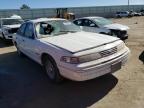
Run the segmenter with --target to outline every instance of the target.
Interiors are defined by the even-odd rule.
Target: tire
[[[46,73],[48,77],[51,81],[55,83],[59,83],[63,81],[63,78],[60,74],[57,66],[54,60],[48,57],[45,57],[44,60],[43,65]]]

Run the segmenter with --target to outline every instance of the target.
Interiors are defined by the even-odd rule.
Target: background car
[[[142,16],[142,13],[140,12],[133,12],[133,15],[136,16]]]
[[[12,39],[14,34],[16,33],[20,26],[23,22],[22,18],[20,16],[14,15],[9,18],[0,18],[0,37],[7,40],[11,40]]]
[[[120,18],[125,17],[129,17],[129,12],[127,11],[121,12],[123,11],[119,12],[116,12],[115,17]]]
[[[144,16],[144,10],[142,10],[144,9],[140,10],[141,15]]]
[[[112,22],[112,21],[102,17],[83,17],[85,18],[80,18],[73,21],[73,23],[77,25],[78,26],[80,26],[83,31],[92,32],[103,34],[105,34],[118,37],[123,40],[128,39],[127,29],[128,31],[129,27],[127,26],[115,23]]]
[[[143,15],[144,17],[144,12],[140,12],[142,17]]]
[[[19,55],[25,54],[33,60],[42,65],[45,69],[48,76],[51,81],[57,82],[61,81],[64,77],[72,80],[79,81],[89,80],[106,74],[115,72],[120,69],[126,62],[128,58],[130,51],[129,53],[129,48],[126,47],[123,41],[122,41],[118,38],[95,33],[86,32],[82,31],[79,27],[70,22],[70,21],[62,19],[57,19],[53,18],[51,19],[46,18],[42,19],[39,19],[28,21],[22,24],[16,35],[16,36],[13,41],[17,49]],[[51,32],[47,32],[48,28],[52,28]]]

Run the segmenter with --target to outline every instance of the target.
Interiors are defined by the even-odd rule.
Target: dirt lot
[[[124,68],[117,72],[113,75],[108,75],[88,81],[84,82],[80,82],[66,81],[62,84],[58,85],[50,83],[45,74],[40,66],[26,57],[21,58],[17,55],[15,47],[10,44],[6,44],[0,40],[0,108],[144,108],[144,66],[143,62],[139,58],[139,56],[144,58],[144,54],[141,53],[144,51],[144,17],[133,17],[135,18],[111,19],[116,22],[127,25],[131,28],[129,31],[129,38],[126,43],[131,50],[131,56],[128,62]]]

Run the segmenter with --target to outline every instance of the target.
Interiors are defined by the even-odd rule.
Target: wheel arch
[[[46,53],[42,53],[41,56],[41,64],[43,65],[45,62],[46,58],[48,58],[50,60],[56,65],[56,60],[55,62],[54,56],[53,58],[50,54]]]

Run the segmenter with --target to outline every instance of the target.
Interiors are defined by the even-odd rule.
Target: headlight
[[[103,57],[98,53],[92,53],[94,54],[90,54],[79,57],[79,61],[82,63],[92,61],[97,60]]]
[[[79,62],[79,58],[78,57],[74,57],[65,56],[61,57],[61,61],[65,62],[65,63],[78,64]]]
[[[125,46],[124,42],[120,42],[122,43],[117,46],[117,51],[120,51],[125,48]]]
[[[5,35],[9,34],[8,29],[4,29],[3,32]]]

